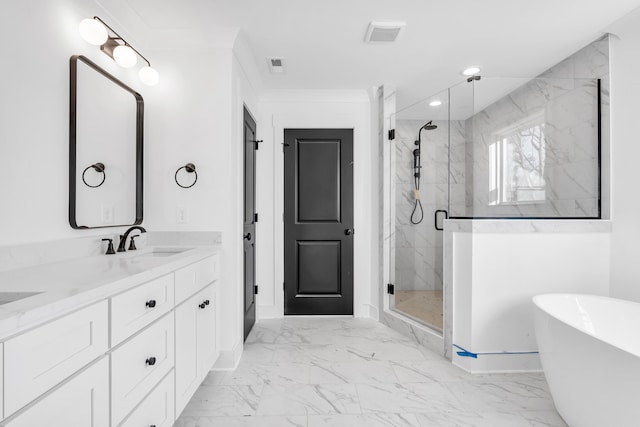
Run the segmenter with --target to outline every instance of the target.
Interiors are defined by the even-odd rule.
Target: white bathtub
[[[590,295],[566,294],[547,294],[533,297],[536,336],[543,368],[556,408],[565,421],[572,427],[640,426],[640,303]]]

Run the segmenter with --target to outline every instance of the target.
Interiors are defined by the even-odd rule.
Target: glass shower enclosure
[[[390,120],[396,135],[387,148],[390,228],[389,274],[394,293],[390,297],[390,308],[423,324],[438,333],[443,331],[443,233],[444,219],[601,219],[601,88],[599,79],[521,78],[482,78],[464,82],[397,111]]]

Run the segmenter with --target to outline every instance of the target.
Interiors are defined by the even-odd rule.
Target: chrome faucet
[[[120,235],[120,239],[119,244],[117,251],[118,252],[124,252],[126,251],[125,247],[127,238],[131,232],[135,230],[139,230],[141,233],[145,233],[147,231],[141,226],[132,226],[123,234],[125,235]]]

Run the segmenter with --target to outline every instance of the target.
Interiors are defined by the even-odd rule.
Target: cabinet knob
[[[209,305],[210,303],[210,302],[208,299],[204,301],[205,306],[206,305]]]
[[[151,366],[155,365],[156,361],[156,357],[150,357],[146,359],[145,363],[150,366]]]
[[[156,300],[150,300],[146,302],[146,306],[149,308],[154,308],[156,305]]]
[[[199,304],[200,309],[204,309],[206,306],[207,305],[203,302],[204,303]]]

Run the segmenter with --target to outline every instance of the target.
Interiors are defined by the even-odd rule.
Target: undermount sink
[[[3,305],[36,295],[42,292],[0,292],[0,305]]]
[[[179,254],[191,249],[192,248],[153,248],[151,251],[142,253],[135,255],[136,258],[147,257],[168,257]]]

